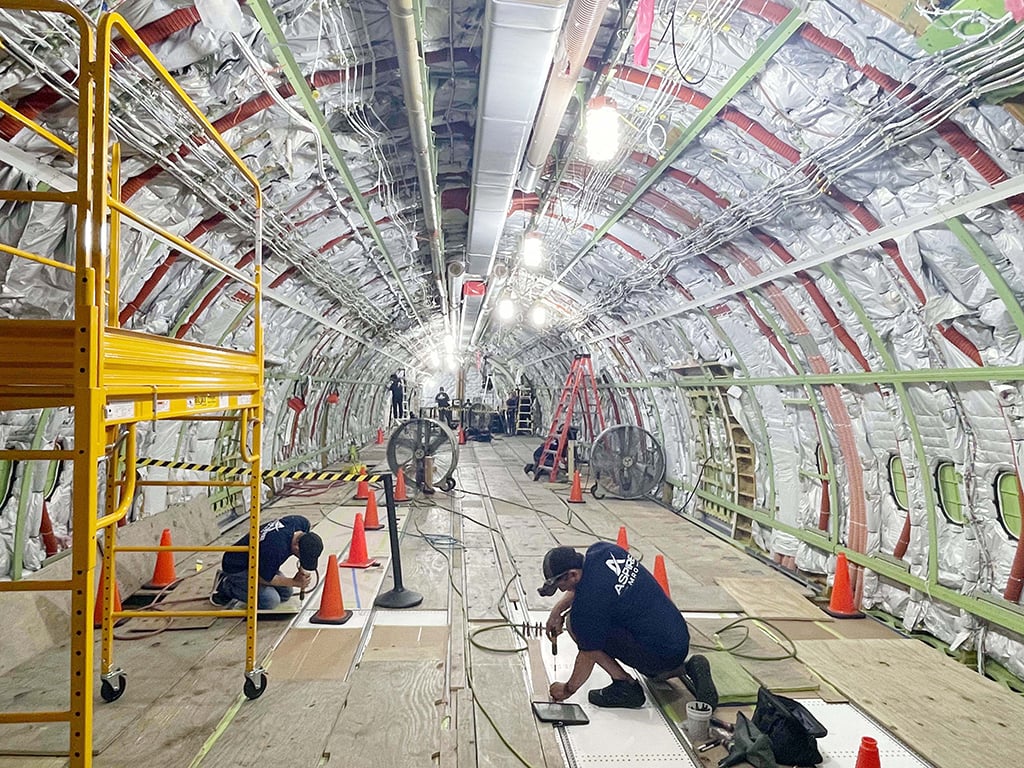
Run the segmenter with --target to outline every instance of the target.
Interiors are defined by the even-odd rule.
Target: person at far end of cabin
[[[452,417],[451,400],[449,396],[445,391],[444,387],[439,387],[438,393],[435,397],[435,402],[437,407],[438,419],[450,427],[452,422]]]
[[[568,681],[552,683],[549,690],[551,700],[562,701],[573,695],[589,678],[595,665],[607,672],[613,681],[602,689],[588,691],[590,703],[603,707],[639,708],[646,701],[643,686],[622,667],[623,663],[644,675],[662,681],[678,676],[698,701],[717,707],[718,696],[706,658],[699,655],[689,657],[689,632],[685,619],[652,575],[628,551],[610,542],[599,542],[590,546],[584,556],[571,547],[561,546],[547,551],[543,563],[544,584],[537,590],[541,596],[552,596],[558,591],[565,593],[551,611],[545,626],[546,635],[553,640],[566,629],[579,649]]]
[[[310,530],[309,519],[298,515],[289,515],[262,524],[259,529],[257,608],[261,610],[272,610],[291,598],[295,588],[303,590],[310,586],[313,573],[317,571],[318,560],[324,548],[321,537]],[[211,600],[216,605],[224,606],[235,600],[247,602],[248,557],[246,552],[227,552],[223,555],[221,570],[217,573]],[[284,576],[280,569],[292,554],[298,558],[299,567],[293,577]],[[250,537],[246,534],[236,542],[236,546],[248,546]]]

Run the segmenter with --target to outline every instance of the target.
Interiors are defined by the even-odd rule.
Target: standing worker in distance
[[[323,542],[319,535],[310,531],[309,519],[298,515],[290,515],[261,524],[259,531],[257,609],[272,610],[291,597],[295,588],[304,590],[310,586],[313,572],[317,571],[318,559],[323,550]],[[211,599],[214,604],[224,606],[234,600],[245,602],[247,598],[247,552],[226,552],[222,559],[222,569],[218,574]],[[299,567],[294,577],[287,577],[279,571],[287,559],[294,554],[299,559]],[[236,542],[236,546],[248,546],[249,538],[248,533]]]
[[[435,402],[438,409],[438,419],[450,427],[452,422],[451,401],[449,395],[445,392],[444,387],[439,387],[438,393],[435,397]]]
[[[719,699],[707,660],[699,655],[687,659],[689,648],[689,631],[684,618],[651,574],[627,550],[608,542],[598,542],[589,547],[585,556],[568,547],[556,547],[546,553],[543,563],[545,581],[538,591],[543,596],[552,596],[557,589],[565,593],[550,613],[544,631],[553,641],[566,627],[579,648],[572,673],[566,682],[554,682],[549,689],[550,697],[557,702],[567,699],[585,683],[596,664],[612,677],[610,686],[589,692],[589,701],[596,706],[638,708],[645,703],[643,686],[621,666],[620,661],[647,676],[662,680],[678,676],[698,700],[716,708]]]
[[[389,383],[386,388],[391,392],[391,419],[396,420],[404,418],[404,391],[402,382],[397,373],[392,373],[390,377]]]

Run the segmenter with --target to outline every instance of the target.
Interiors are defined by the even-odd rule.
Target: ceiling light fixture
[[[540,235],[535,233],[531,233],[524,236],[521,246],[521,257],[523,265],[527,268],[532,269],[540,266],[543,261],[544,256],[542,239]]]
[[[605,162],[615,157],[619,148],[619,117],[615,102],[607,97],[596,97],[589,102],[585,126],[585,137],[587,157],[594,162]]]
[[[512,320],[516,313],[516,307],[515,303],[512,299],[504,298],[499,301],[497,307],[497,311],[499,319],[506,322]]]
[[[530,311],[530,321],[534,326],[539,328],[545,325],[547,318],[547,312],[545,307],[541,305],[535,305]]]

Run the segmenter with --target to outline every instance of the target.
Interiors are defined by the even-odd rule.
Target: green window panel
[[[50,501],[59,487],[65,469],[63,461],[58,459],[50,462],[48,466],[43,497],[45,501]],[[63,441],[57,440],[54,447],[58,450],[64,450],[64,446]],[[2,487],[2,481],[0,481],[0,487]]]
[[[892,455],[889,461],[889,477],[890,489],[898,507],[904,511],[909,511],[909,502],[906,477],[903,465],[902,460],[898,455]]]
[[[1006,471],[999,474],[996,480],[996,499],[1000,522],[1011,537],[1019,540],[1021,532],[1022,515],[1020,503],[1020,490],[1015,472]]]
[[[962,476],[951,462],[942,462],[937,466],[935,474],[939,505],[946,518],[956,524],[962,525],[964,521],[963,505],[960,490],[962,482]]]
[[[9,501],[14,488],[14,468],[18,462],[10,462],[0,461],[0,511],[2,511]]]
[[[14,472],[17,462],[13,462],[4,460],[0,460],[0,510],[1,512],[13,494],[13,488],[14,484],[13,480],[15,472]]]

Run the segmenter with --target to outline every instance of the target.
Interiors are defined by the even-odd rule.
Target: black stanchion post
[[[418,593],[405,589],[403,584],[396,508],[394,494],[394,483],[392,474],[387,474],[382,477],[384,486],[394,585],[393,589],[379,595],[374,602],[374,606],[388,608],[409,608],[420,604],[423,600],[423,596]]]

